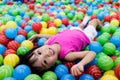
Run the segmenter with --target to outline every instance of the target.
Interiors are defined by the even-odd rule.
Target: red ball
[[[36,1],[34,0],[30,0],[31,3],[34,3]]]
[[[20,26],[23,30],[26,25],[27,27],[27,23],[22,23]]]
[[[65,18],[62,19],[62,25],[63,23],[66,27],[69,23],[69,19]]]
[[[4,35],[0,35],[0,44],[2,44],[6,46],[10,40],[11,39],[9,39],[3,34]]]
[[[65,64],[68,68],[71,73],[71,71],[70,70],[73,65],[75,65],[75,62],[63,62],[63,64]]]
[[[114,62],[117,58],[117,56],[111,56],[111,57]]]
[[[18,33],[18,35],[22,35],[26,37],[27,35],[27,31],[23,30],[19,30]]]
[[[27,23],[30,19],[31,18],[24,18],[24,19]]]
[[[91,17],[91,19],[97,19],[98,18],[97,15],[93,14]]]
[[[7,49],[4,53],[3,55],[4,57],[8,55],[9,54],[16,54],[16,51],[12,49]]]
[[[95,65],[92,65],[88,67],[86,71],[86,73],[91,75],[96,79],[94,80],[98,80],[102,75],[102,73],[99,67]]]
[[[32,28],[35,32],[39,33],[42,28],[42,24],[39,22],[35,22],[32,24]]]
[[[118,15],[113,15],[112,14],[111,19],[118,19]]]
[[[29,4],[29,9],[35,10],[34,9],[34,4],[32,3],[33,4]]]
[[[110,22],[111,18],[109,15],[104,17],[104,21],[109,22]]]
[[[50,5],[53,6],[54,4],[54,2],[50,2]]]
[[[114,70],[115,74],[119,80],[120,78],[120,64],[118,64],[115,68]]]
[[[16,51],[20,46],[20,43],[16,42],[18,41],[13,40],[9,42],[7,46],[8,49],[12,49]]]
[[[55,23],[51,23],[47,26],[50,27],[56,27],[56,24]]]
[[[55,23],[51,20],[50,19],[47,23],[48,25],[52,23]]]

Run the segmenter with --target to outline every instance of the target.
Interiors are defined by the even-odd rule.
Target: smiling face
[[[58,53],[59,51],[53,46],[47,45],[45,45],[41,47],[36,49],[32,52],[34,54],[30,57],[29,62],[29,63],[33,65],[30,65],[35,68],[40,70],[41,71],[45,70],[53,66],[58,58]]]

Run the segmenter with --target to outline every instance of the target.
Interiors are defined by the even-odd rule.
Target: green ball
[[[36,74],[31,74],[27,76],[24,80],[42,80],[40,76]]]
[[[108,37],[107,39],[106,36],[102,35],[100,35],[97,39],[98,42],[102,45],[103,45],[109,41]]]
[[[13,10],[12,13],[13,16],[17,16],[19,14],[17,10]]]
[[[27,36],[28,38],[33,37],[31,36],[38,34],[34,31],[32,30],[28,32]]]
[[[120,36],[120,31],[119,33],[118,31],[114,33],[113,36]]]
[[[103,26],[100,31],[101,31],[101,33],[107,32],[110,33],[110,27],[108,26]]]
[[[58,65],[62,64],[62,61],[61,60],[57,60],[56,63],[56,65]]]
[[[105,56],[107,55],[103,52],[101,52],[97,54],[97,56],[98,58],[104,56]]]
[[[34,15],[34,12],[32,11],[31,11],[27,14],[31,17],[35,16]]]
[[[102,56],[98,58],[98,65],[100,69],[107,71],[107,70],[111,70],[113,68],[114,64],[113,60],[108,56]]]
[[[30,50],[28,47],[24,46],[20,46],[17,50],[17,55],[19,55],[23,56],[29,52]]]
[[[12,67],[8,65],[2,65],[0,68],[0,80],[2,80],[7,77],[12,77],[13,73],[13,67]]]
[[[67,16],[71,21],[74,17],[72,13],[68,13]]]
[[[95,10],[94,9],[93,14],[98,15],[99,11],[100,10]]]
[[[84,16],[85,15],[81,12],[79,12],[76,17],[78,21],[79,20],[82,20]]]
[[[0,55],[0,67],[3,63],[3,57],[4,56]]]
[[[112,43],[105,43],[103,46],[103,50],[105,54],[110,55],[114,55],[116,50],[116,46]]]
[[[70,12],[68,9],[65,9],[64,12],[66,15]]]
[[[33,25],[31,24],[35,22],[33,20],[29,20],[28,23],[28,25]]]
[[[112,34],[116,31],[118,27],[114,25],[110,25],[110,33],[112,33]]]
[[[76,7],[75,5],[71,7],[75,10],[77,10],[77,6]]]
[[[47,14],[43,14],[42,16],[42,20],[46,22],[50,20],[50,16]]]
[[[108,40],[109,39],[111,38],[110,33],[105,32],[101,34],[103,35],[101,36],[105,36]]]
[[[45,72],[42,76],[42,80],[57,80],[57,77],[55,73],[51,71],[49,71]]]
[[[119,63],[120,65],[120,57],[118,57],[114,62],[116,67]]]
[[[120,51],[118,50],[116,50],[114,55],[120,57]]]

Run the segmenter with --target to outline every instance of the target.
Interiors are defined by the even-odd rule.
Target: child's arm
[[[37,34],[35,35],[34,35],[30,38],[27,40],[33,41],[37,38],[44,37],[42,38],[47,38],[47,39],[55,35],[45,34]]]
[[[95,58],[96,54],[95,52],[91,51],[82,51],[80,52],[72,52],[68,53],[65,57],[65,60],[70,61],[75,61],[77,59],[81,59],[81,61],[77,64],[73,66],[72,65],[71,72],[73,76],[77,76],[83,73],[81,72],[84,72],[84,66],[90,62]]]

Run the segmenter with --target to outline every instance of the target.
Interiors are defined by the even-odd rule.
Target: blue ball
[[[22,35],[17,35],[15,38],[16,41],[20,43],[22,43],[25,39],[26,41],[26,37]]]
[[[99,53],[103,51],[103,49],[102,45],[98,42],[91,42],[89,45],[89,50],[91,51],[95,51],[93,52]]]
[[[5,34],[8,38],[12,39],[16,37],[18,32],[17,29],[13,28],[8,28],[5,30]]]
[[[67,75],[63,75],[60,80],[76,80],[75,77],[70,74],[65,74]]]
[[[32,30],[32,26],[25,26],[24,29],[25,30],[28,32]]]
[[[6,47],[4,45],[0,44],[0,54],[2,54],[3,55],[6,50]]]
[[[28,76],[30,73],[31,75],[31,69],[26,65],[20,64],[22,65],[19,65],[15,68],[13,73],[13,77],[18,80],[24,80],[24,78]]]
[[[62,64],[58,65],[55,69],[55,72],[57,76],[59,79],[64,75],[69,73],[69,71],[67,67],[68,66],[66,66]]]
[[[2,79],[4,80],[17,80],[15,78],[9,77],[7,78]]]
[[[94,80],[94,79],[91,75],[87,74],[82,74],[84,75],[80,76],[79,80]]]
[[[38,46],[43,46],[47,40],[47,38],[40,38],[38,41]]]
[[[87,13],[90,17],[93,13],[92,9],[88,9],[87,12]]]
[[[116,47],[120,47],[120,36],[112,36],[110,40],[110,42],[114,44]]]

